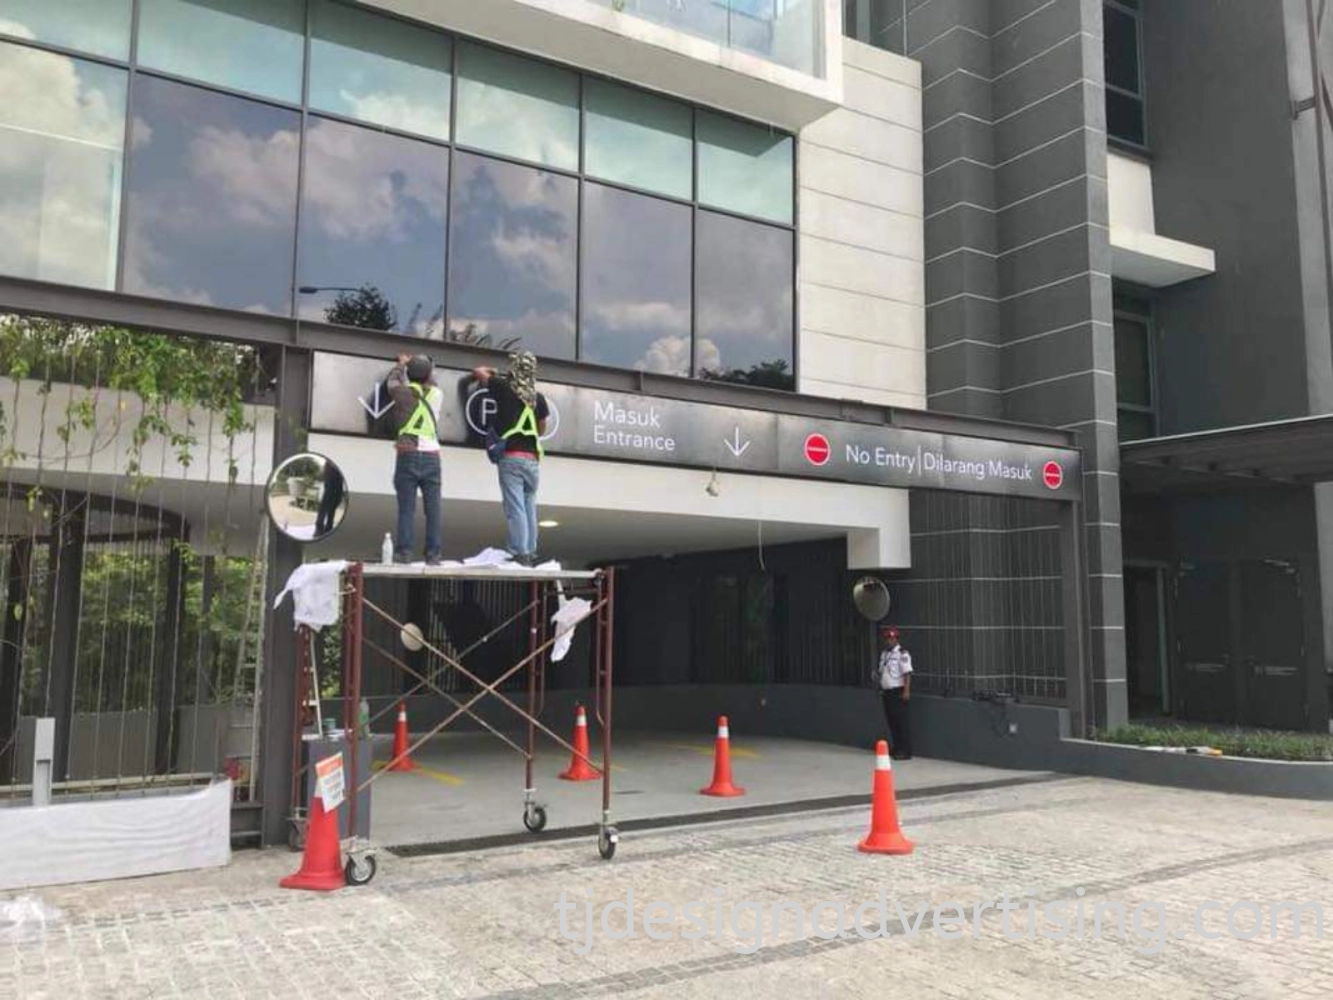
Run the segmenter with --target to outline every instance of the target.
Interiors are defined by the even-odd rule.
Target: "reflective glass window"
[[[793,351],[793,235],[789,230],[701,211],[697,218],[696,273],[696,374],[700,377],[787,389],[794,388]]]
[[[793,219],[793,141],[791,137],[766,128],[700,110],[697,115],[699,174],[699,199],[701,203],[738,213],[788,223]]]
[[[1114,322],[1117,398],[1117,402],[1145,407],[1152,405],[1149,329],[1146,321],[1117,315]]]
[[[151,77],[136,80],[134,117],[131,125],[131,174],[124,274],[124,291],[256,312],[289,313],[291,298],[300,117],[296,112]]]
[[[86,52],[114,59],[127,60],[129,56],[131,27],[131,0],[4,0],[0,5],[0,33]]]
[[[1132,94],[1139,94],[1140,85],[1138,23],[1135,14],[1107,4],[1104,8],[1104,33],[1105,77],[1106,83]]]
[[[125,128],[127,72],[18,45],[0,43],[0,93],[8,98],[0,104],[0,273],[100,288],[114,287]]]
[[[584,192],[581,360],[672,375],[689,375],[691,360],[691,301],[690,278],[691,254],[691,211],[690,207],[589,183]]]
[[[448,295],[448,339],[508,349],[519,345],[546,357],[573,358],[575,351],[575,297],[577,246],[577,181],[561,175],[461,152],[455,154],[450,239]]]
[[[692,112],[689,107],[654,95],[594,79],[585,80],[585,168],[589,175],[631,186],[684,199],[692,198],[693,159]]]
[[[296,103],[301,100],[304,56],[305,0],[141,0],[138,59],[141,66],[278,100]]]
[[[1145,146],[1146,132],[1141,60],[1139,14],[1127,0],[1103,5],[1103,44],[1105,79],[1105,107],[1107,132],[1111,137],[1136,146]]]
[[[1112,90],[1107,90],[1105,95],[1106,99],[1106,114],[1108,135],[1137,146],[1144,146],[1146,138],[1143,101]]]
[[[569,170],[578,169],[579,107],[579,80],[574,72],[483,46],[460,44],[458,68],[457,140],[460,144],[519,159]]]
[[[344,325],[395,331],[421,337],[442,337],[448,177],[448,149],[431,144],[312,116],[308,128],[300,234],[299,300],[301,316]]]
[[[1154,415],[1151,411],[1145,411],[1122,408],[1117,411],[1118,427],[1118,439],[1123,442],[1128,441],[1144,440],[1156,436],[1155,427],[1156,423]]]
[[[312,108],[448,141],[452,50],[450,39],[443,34],[330,0],[314,0],[309,102]]]

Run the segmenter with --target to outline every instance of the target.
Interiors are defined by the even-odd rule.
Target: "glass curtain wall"
[[[531,349],[539,355],[676,375],[794,388],[795,140],[788,134],[335,0],[5,0],[0,18],[0,274],[441,340]]]

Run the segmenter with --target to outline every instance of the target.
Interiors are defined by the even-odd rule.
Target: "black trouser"
[[[890,743],[891,755],[896,758],[903,758],[912,756],[910,730],[909,702],[903,698],[904,687],[881,690],[885,718],[890,732]]]
[[[329,533],[336,527],[334,520],[338,507],[342,502],[344,490],[341,481],[327,483],[318,510],[314,533],[317,538]]]

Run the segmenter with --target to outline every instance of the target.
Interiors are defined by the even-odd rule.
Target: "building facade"
[[[932,408],[1053,424],[1078,431],[1084,442],[1095,682],[1125,683],[1133,714],[1323,730],[1328,725],[1333,605],[1329,574],[1326,416],[1330,409],[1328,76],[1333,57],[1333,27],[1324,6],[1297,0],[1267,4],[1149,0],[1070,3],[854,1],[845,6],[851,34],[919,61],[923,69],[926,216],[928,397]]]
[[[143,773],[210,773],[216,762],[181,736],[228,725],[224,693],[253,707],[250,788],[266,839],[284,836],[292,721],[290,618],[260,609],[262,651],[199,627],[229,601],[217,583],[248,552],[249,591],[270,593],[304,557],[372,557],[393,517],[392,449],[366,421],[388,360],[403,351],[431,353],[450,392],[443,429],[446,549],[460,556],[500,540],[496,487],[462,375],[517,345],[534,351],[558,415],[542,477],[543,551],[572,563],[621,566],[620,675],[631,700],[666,706],[683,689],[706,715],[710,691],[762,686],[775,728],[796,733],[811,691],[864,685],[872,638],[848,600],[855,577],[872,572],[888,582],[932,705],[983,694],[1020,698],[1065,714],[1065,732],[1120,725],[1135,710],[1313,727],[1327,723],[1324,495],[1310,484],[1234,482],[1220,457],[1207,484],[1186,482],[1156,451],[1181,434],[1325,413],[1328,390],[1327,257],[1307,209],[1326,204],[1326,177],[1310,167],[1328,109],[1311,106],[1276,123],[1270,112],[1300,87],[1301,0],[1271,18],[1206,3],[936,0],[342,0],[39,2],[0,3],[0,215],[0,313],[65,325],[58,371],[14,350],[7,359],[6,601],[42,609],[29,624],[7,615],[0,703],[0,746],[18,771],[27,719],[57,717],[58,776],[101,781],[104,721],[115,714],[117,782],[128,731]],[[120,328],[173,342],[236,346],[247,378],[222,432],[196,410],[76,360],[86,329]],[[155,510],[162,585],[111,667],[80,594],[143,510]],[[353,501],[336,537],[306,549],[267,529],[262,486],[276,461],[307,446],[342,466]],[[1205,170],[1228,140],[1231,100],[1169,55],[1206,13],[1239,68],[1225,83],[1266,95],[1268,137],[1234,177]],[[1259,657],[1245,675],[1190,639],[1226,608],[1289,608],[1292,579],[1299,579],[1301,662]],[[481,594],[410,594],[443,642]],[[1257,362],[1252,326],[1272,326],[1272,385],[1239,391]],[[1301,717],[1241,713],[1260,701],[1290,704],[1267,680],[1301,689]],[[224,645],[235,676],[201,684],[200,665]],[[1241,614],[1234,616],[1226,655],[1246,664]],[[572,689],[586,682],[577,654],[552,680]],[[951,714],[940,708],[937,751],[947,752]],[[76,425],[95,441],[86,453],[70,441]]]

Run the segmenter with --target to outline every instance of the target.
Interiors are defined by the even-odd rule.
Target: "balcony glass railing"
[[[822,15],[823,3],[819,0],[590,0],[598,5],[654,22],[746,52],[815,77],[824,77]]]

